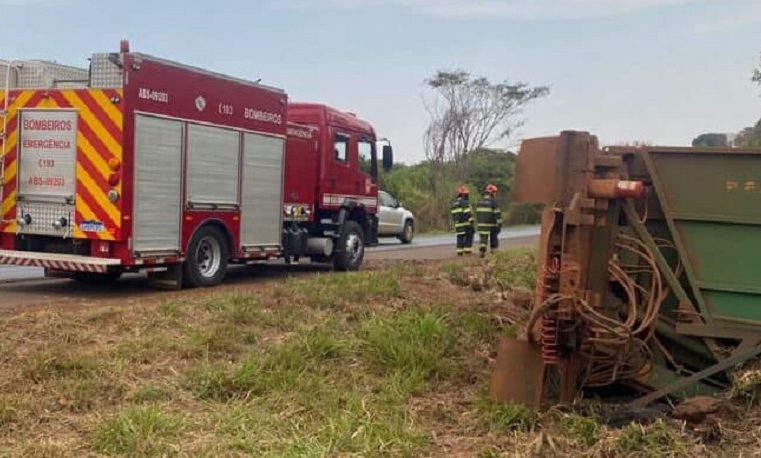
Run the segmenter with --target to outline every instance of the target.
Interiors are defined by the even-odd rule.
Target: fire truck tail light
[[[110,186],[114,186],[118,185],[120,181],[120,177],[118,173],[111,173],[108,178],[108,183]]]
[[[119,170],[122,163],[118,160],[120,159],[113,158],[109,159],[108,164],[111,170],[115,172]]]
[[[99,241],[97,245],[97,251],[101,254],[108,254],[110,250],[110,245],[108,241]]]
[[[115,190],[110,190],[107,195],[108,200],[112,203],[114,203],[118,200],[119,196],[119,193]]]

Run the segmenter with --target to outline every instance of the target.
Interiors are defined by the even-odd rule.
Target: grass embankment
[[[106,455],[138,457],[169,456],[491,456],[586,454],[590,456],[678,456],[694,450],[680,433],[662,423],[613,431],[590,418],[556,411],[540,414],[518,406],[493,404],[486,399],[490,362],[500,333],[515,333],[514,324],[501,318],[510,305],[499,292],[533,285],[533,255],[525,250],[500,254],[485,265],[474,259],[439,265],[401,264],[353,274],[324,274],[287,280],[253,293],[238,292],[191,300],[67,312],[47,311],[22,314],[2,320],[0,379],[0,455],[34,457]]]

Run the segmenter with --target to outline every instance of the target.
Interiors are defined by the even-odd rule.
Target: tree
[[[752,81],[761,85],[761,67],[755,69],[752,77]]]
[[[704,133],[693,139],[692,144],[693,147],[725,147],[729,146],[729,142],[727,134],[719,133]]]
[[[743,148],[757,148],[761,147],[761,119],[752,127],[747,127],[737,134],[734,142],[735,146]]]
[[[524,82],[512,83],[508,82],[494,83],[483,77],[474,77],[469,73],[461,70],[449,71],[442,70],[435,73],[426,83],[433,95],[426,102],[426,108],[430,116],[430,122],[425,134],[425,146],[427,158],[434,167],[434,172],[441,172],[443,164],[449,162],[454,164],[458,180],[467,176],[467,156],[477,150],[496,145],[509,137],[522,122],[519,118],[522,109],[533,100],[546,96],[549,92],[549,88],[542,86],[533,87]]]

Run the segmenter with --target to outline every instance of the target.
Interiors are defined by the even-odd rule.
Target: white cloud
[[[749,4],[751,5],[737,7],[733,6],[726,7],[718,11],[708,20],[698,23],[694,28],[695,32],[702,34],[706,34],[728,32],[749,28],[761,23],[761,4]]]
[[[504,18],[527,19],[570,19],[594,17],[614,16],[652,8],[696,2],[701,0],[292,0],[288,6],[299,8],[357,8],[391,6],[405,9],[418,13],[437,16],[459,18]]]

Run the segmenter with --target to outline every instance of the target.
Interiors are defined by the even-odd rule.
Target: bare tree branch
[[[425,143],[427,159],[433,164],[454,163],[461,174],[469,154],[481,148],[491,146],[506,139],[523,123],[519,117],[523,107],[535,99],[546,96],[549,92],[549,88],[541,86],[533,87],[524,82],[512,83],[508,82],[494,83],[483,77],[473,77],[462,69],[453,71],[439,71],[425,82],[432,91],[431,97],[425,103],[430,119],[429,126],[425,133]]]

